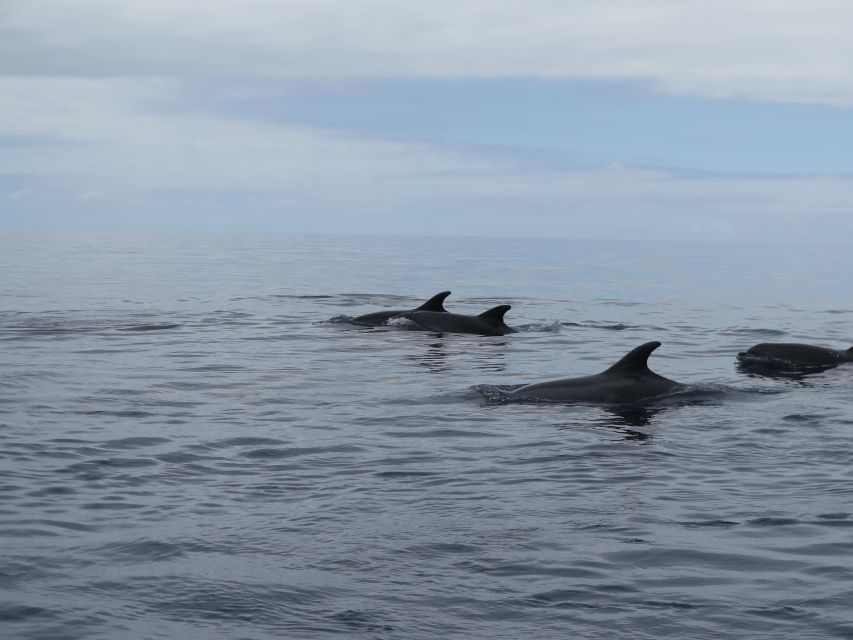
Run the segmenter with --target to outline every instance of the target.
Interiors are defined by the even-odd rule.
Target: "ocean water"
[[[734,354],[760,341],[805,341],[840,348],[853,345],[850,247],[538,240],[16,232],[0,235],[0,636],[4,638],[491,638],[853,638],[853,364],[813,374],[768,376],[738,369]],[[640,406],[595,406],[505,402],[499,392],[509,386],[602,371],[630,349],[653,339],[664,343],[649,359],[652,370],[689,385],[689,392]],[[411,308],[444,288],[452,290],[447,309],[474,314],[503,302],[513,305],[506,322],[524,330],[502,337],[437,334],[399,326],[367,328],[329,320],[386,308]]]

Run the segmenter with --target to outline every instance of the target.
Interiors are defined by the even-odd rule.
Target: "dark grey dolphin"
[[[399,316],[410,311],[427,311],[437,313],[447,313],[443,306],[443,301],[452,293],[449,291],[443,291],[435,295],[420,306],[412,310],[391,310],[375,312],[358,316],[349,321],[355,324],[370,326],[377,326],[386,324],[389,319]]]
[[[853,361],[853,347],[846,350],[836,350],[812,345],[793,343],[760,343],[737,355],[738,361],[745,365],[751,365],[784,368],[830,367],[843,363]]]
[[[499,305],[478,315],[467,315],[417,310],[401,314],[401,316],[414,322],[421,327],[428,330],[437,332],[468,333],[492,336],[498,336],[516,331],[505,324],[503,318],[506,312],[511,309],[511,305]]]
[[[528,385],[515,390],[511,394],[527,398],[566,402],[629,403],[664,394],[684,386],[653,372],[646,366],[649,355],[662,344],[657,341],[652,341],[635,348],[604,372],[590,376],[563,379]]]

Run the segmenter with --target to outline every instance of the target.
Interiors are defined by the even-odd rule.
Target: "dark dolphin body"
[[[613,366],[601,373],[589,376],[563,379],[524,386],[512,392],[514,395],[528,398],[564,402],[629,403],[661,395],[685,386],[650,371],[647,365],[648,356],[660,346],[660,342],[654,341],[642,345],[632,350]]]
[[[766,367],[784,369],[803,369],[823,367],[830,367],[843,363],[853,361],[853,347],[847,350],[836,350],[812,345],[793,343],[760,343],[745,351],[737,354],[738,361],[744,365],[758,367]]]
[[[516,331],[505,324],[503,320],[504,314],[512,307],[508,305],[500,305],[477,315],[472,316],[452,313],[441,313],[433,311],[417,310],[401,314],[401,316],[414,322],[422,328],[436,332],[467,333],[491,336],[499,336]]]
[[[387,323],[390,319],[412,311],[427,311],[435,313],[447,313],[443,306],[443,301],[450,295],[451,291],[443,291],[435,295],[420,306],[412,310],[391,310],[375,312],[355,317],[349,322],[362,325],[371,326],[379,326]]]

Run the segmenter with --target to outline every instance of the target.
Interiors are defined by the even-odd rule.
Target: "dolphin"
[[[853,347],[846,350],[838,350],[812,345],[793,343],[762,343],[753,346],[746,351],[737,354],[737,360],[746,365],[786,368],[830,367],[843,363],[853,361]]]
[[[524,386],[513,391],[512,395],[526,398],[566,402],[621,403],[629,403],[664,394],[685,386],[652,372],[647,365],[648,356],[662,344],[657,341],[652,341],[635,348],[604,372],[590,376],[562,379]]]
[[[512,307],[508,305],[499,305],[478,315],[465,315],[453,313],[444,313],[426,310],[417,310],[401,313],[400,317],[406,318],[414,322],[422,328],[434,332],[469,333],[490,336],[499,336],[516,331],[505,324],[503,320],[504,314]]]
[[[443,306],[443,301],[452,293],[449,291],[443,291],[435,295],[420,306],[412,310],[394,310],[380,311],[362,315],[352,318],[349,322],[356,324],[370,326],[379,326],[387,323],[389,319],[399,316],[410,311],[423,311],[435,313],[447,313]]]

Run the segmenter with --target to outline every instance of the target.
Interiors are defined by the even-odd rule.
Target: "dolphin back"
[[[449,291],[442,291],[431,298],[414,310],[419,311],[424,311],[447,312],[443,305],[443,301],[452,293]]]
[[[412,311],[423,311],[446,312],[446,310],[443,306],[444,299],[450,295],[451,291],[442,291],[425,302],[420,306],[413,310],[387,310],[370,313],[358,316],[349,321],[355,324],[367,326],[378,326],[386,324],[390,319]]]
[[[652,373],[648,367],[648,359],[652,352],[662,345],[660,341],[652,341],[636,347],[632,350],[606,371],[612,373]]]
[[[479,314],[479,317],[493,322],[497,324],[503,323],[504,314],[511,309],[511,305],[499,305]]]
[[[746,351],[738,354],[737,359],[745,364],[803,367],[830,365],[853,360],[853,348],[840,351],[819,346],[796,343],[762,343],[753,346]]]
[[[499,305],[480,314],[477,317],[488,324],[494,327],[497,332],[501,335],[508,333],[513,333],[517,331],[515,329],[505,324],[504,317],[507,311],[511,309],[511,305]]]
[[[557,380],[524,386],[512,392],[515,395],[545,400],[569,402],[623,403],[640,401],[667,393],[681,386],[676,382],[661,376],[649,370],[647,364],[648,356],[662,344],[655,341],[637,347],[628,353],[614,365],[602,373],[590,376]]]
[[[399,315],[414,322],[422,328],[432,331],[441,332],[466,333],[485,335],[502,335],[515,331],[503,323],[502,319],[503,315],[510,307],[509,305],[502,305],[478,315],[466,315],[454,313],[416,310],[405,312]]]

